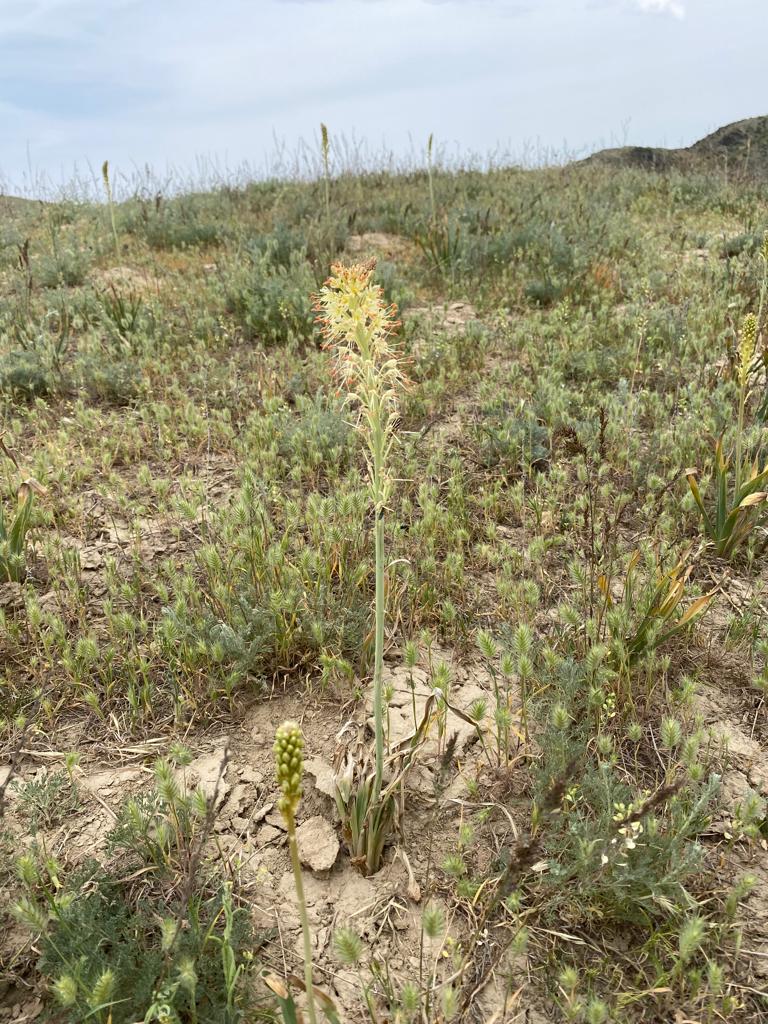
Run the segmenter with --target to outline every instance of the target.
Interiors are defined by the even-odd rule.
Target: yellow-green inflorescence
[[[400,325],[396,317],[396,307],[383,302],[382,289],[371,281],[376,261],[349,266],[334,264],[329,278],[317,297],[318,322],[326,341],[326,346],[335,353],[337,378],[346,390],[346,399],[357,406],[357,425],[365,441],[374,502],[378,513],[386,502],[391,486],[389,455],[395,443],[400,396],[406,384],[403,368],[403,358],[391,340]]]
[[[758,323],[755,315],[751,313],[744,318],[741,335],[741,341],[739,349],[740,375],[740,381],[743,387],[748,380],[750,368],[755,356]]]
[[[283,817],[294,816],[302,795],[301,784],[303,769],[303,753],[304,741],[299,725],[293,721],[286,721],[276,730],[274,746],[277,780],[281,790],[281,796],[278,802],[278,808]]]
[[[736,496],[739,495],[743,477],[742,454],[742,440],[744,429],[745,406],[749,395],[749,377],[757,345],[758,319],[755,315],[750,313],[745,317],[742,327],[739,349],[739,365],[738,372],[739,394],[738,421],[736,443],[735,488]]]

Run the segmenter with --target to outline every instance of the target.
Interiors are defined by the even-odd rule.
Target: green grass
[[[702,171],[656,173],[595,163],[564,168],[355,175],[266,183],[149,201],[138,196],[109,210],[84,203],[39,204],[21,210],[0,235],[0,395],[5,443],[20,465],[4,460],[2,505],[12,508],[20,479],[33,476],[48,492],[34,501],[0,635],[0,738],[5,750],[62,750],[85,734],[105,753],[159,737],[166,746],[223,726],[233,733],[250,705],[283,691],[354,713],[374,667],[375,562],[365,454],[315,326],[312,298],[353,235],[384,232],[400,240],[376,271],[386,296],[404,305],[400,338],[408,363],[385,515],[387,660],[399,665],[407,646],[438,694],[432,725],[441,742],[432,809],[405,793],[405,842],[456,808],[444,794],[460,772],[467,809],[453,849],[426,857],[419,882],[448,909],[451,936],[429,911],[415,978],[390,977],[373,953],[360,968],[360,996],[381,1014],[435,1020],[450,1010],[468,1020],[491,973],[555,1020],[577,1021],[761,1019],[766,999],[755,992],[742,935],[750,886],[732,852],[748,857],[764,835],[764,806],[750,802],[747,827],[719,848],[708,830],[720,811],[717,779],[728,767],[696,704],[712,661],[729,646],[748,682],[728,691],[764,744],[765,621],[757,587],[766,534],[759,504],[724,573],[685,477],[686,467],[709,467],[716,444],[762,466],[763,356],[759,356],[739,431],[738,324],[759,306],[768,199],[750,180]],[[109,855],[83,873],[67,863],[66,840],[44,829],[54,849],[35,848],[10,885],[39,941],[13,967],[75,1021],[119,998],[112,1020],[139,1020],[163,995],[181,1020],[241,1020],[278,1011],[255,981],[261,942],[239,909],[227,925],[227,893],[208,870],[214,809],[167,791],[124,810]],[[453,684],[435,650],[469,673],[492,673],[486,700],[464,709],[483,737],[456,766],[442,728]],[[52,773],[25,790],[8,826],[24,839],[57,819],[65,780]],[[441,307],[454,299],[473,304],[470,323],[446,325]],[[727,597],[734,578],[756,599],[732,617]],[[339,944],[346,962],[358,964],[359,948],[351,932]],[[187,922],[170,947],[164,919]],[[716,876],[721,853],[730,878]],[[716,603],[727,622],[708,618]]]

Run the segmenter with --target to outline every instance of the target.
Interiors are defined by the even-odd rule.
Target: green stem
[[[375,509],[376,522],[375,529],[376,588],[375,597],[375,645],[373,691],[375,734],[375,771],[374,803],[378,798],[381,790],[383,776],[384,754],[383,713],[383,665],[385,601],[384,584],[384,506],[377,502]]]
[[[434,232],[436,225],[437,218],[432,165],[430,152],[430,158],[428,168],[428,176],[432,226]]]
[[[738,497],[741,485],[742,469],[741,459],[742,455],[742,438],[744,419],[744,415],[746,392],[746,383],[740,384],[738,422],[736,443],[735,476],[735,484],[734,507],[738,505]]]
[[[109,170],[108,161],[105,161],[102,168],[102,174],[106,195],[115,249],[116,253],[119,254],[119,241],[116,224],[113,196],[109,174]]]
[[[294,814],[291,812],[285,815],[288,835],[289,850],[294,877],[303,936],[304,956],[304,973],[308,1012],[310,1024],[316,1024],[316,1019],[312,973],[312,956],[311,935],[304,894],[302,873],[296,837],[295,822]]]
[[[412,709],[414,732],[418,727],[418,720],[415,690],[415,682],[411,671],[409,678],[409,682],[412,698]]]
[[[375,774],[372,804],[376,805],[382,787],[384,760],[383,699],[383,659],[385,634],[384,525],[384,479],[385,439],[380,396],[377,396],[376,404],[371,408],[371,419],[373,426],[370,438],[370,448],[372,459],[372,471],[371,488],[375,519],[375,641],[373,687],[375,739]],[[365,351],[360,337],[359,344],[361,351]]]
[[[322,151],[324,177],[325,191],[325,205],[327,225],[330,241],[330,224],[331,220],[330,197],[329,149],[329,137],[328,130],[325,124],[321,122],[321,129]]]

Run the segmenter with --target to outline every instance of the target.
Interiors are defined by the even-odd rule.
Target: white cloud
[[[641,11],[648,13],[668,14],[680,20],[684,19],[686,11],[684,3],[679,0],[636,0],[637,5]]]

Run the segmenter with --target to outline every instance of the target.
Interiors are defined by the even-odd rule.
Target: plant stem
[[[293,813],[288,813],[286,817],[289,849],[299,907],[299,911],[303,935],[304,957],[304,973],[308,1012],[310,1024],[316,1024],[316,1019],[312,973],[312,955],[311,936],[304,892],[302,873],[295,828],[295,819]]]
[[[327,228],[330,236],[331,210],[330,207],[330,185],[329,162],[329,136],[327,126],[323,123],[321,123],[322,152],[325,190],[325,207],[327,224]]]
[[[102,168],[102,176],[105,189],[115,249],[115,253],[119,254],[119,241],[116,224],[114,205],[111,183],[109,175],[109,166],[108,161],[104,161]]]
[[[432,156],[433,150],[433,134],[431,133],[429,137],[427,151],[428,178],[430,201],[432,227],[434,231],[436,224],[436,206],[434,189]]]
[[[738,422],[736,444],[734,507],[738,506],[739,501],[738,496],[740,491],[742,474],[742,440],[746,392],[746,381],[740,382],[739,403]]]
[[[383,716],[383,663],[385,602],[384,581],[384,507],[377,501],[375,507],[375,551],[376,573],[375,610],[375,645],[373,691],[375,734],[375,768],[376,772],[374,792],[374,801],[378,799],[382,787],[384,755]]]

